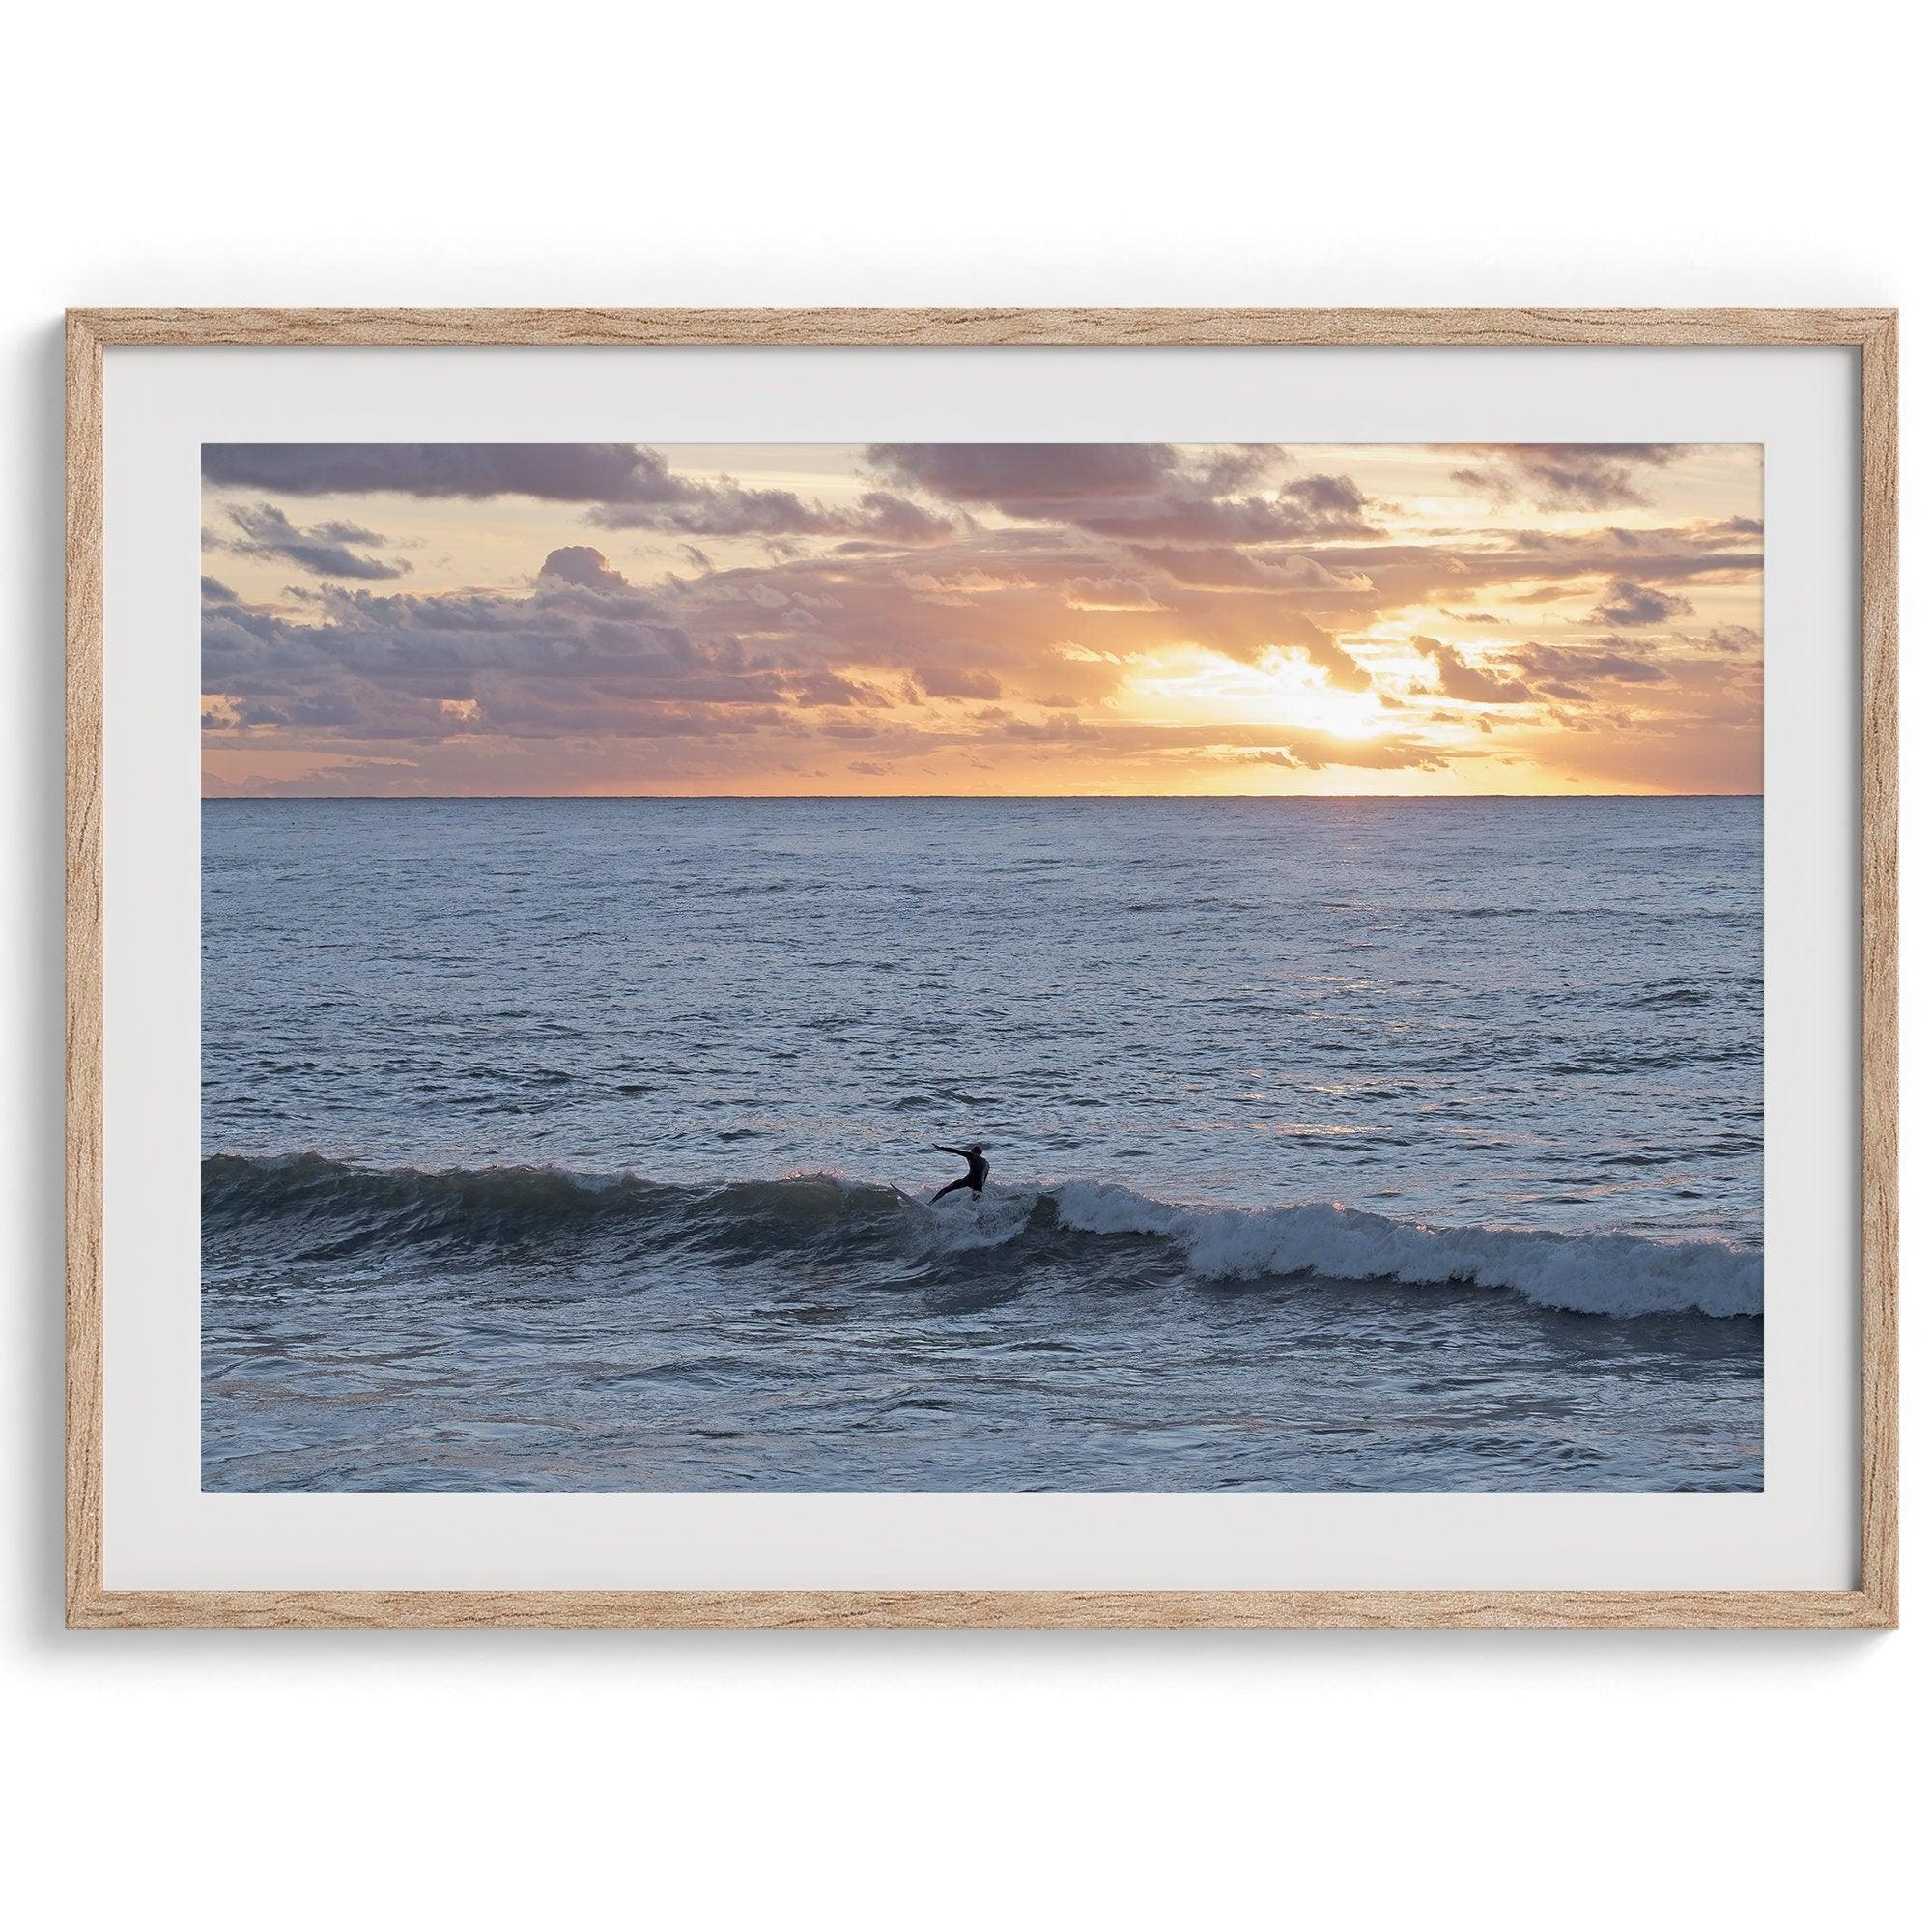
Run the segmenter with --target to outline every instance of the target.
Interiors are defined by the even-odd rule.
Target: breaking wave
[[[750,1260],[790,1253],[825,1260],[936,1262],[1019,1243],[1105,1279],[1123,1242],[1161,1243],[1192,1276],[1207,1280],[1382,1281],[1505,1290],[1541,1308],[1620,1318],[1688,1315],[1750,1318],[1762,1315],[1762,1256],[1719,1240],[1659,1241],[1612,1234],[1570,1235],[1513,1229],[1421,1226],[1330,1204],[1249,1209],[1166,1204],[1112,1183],[1072,1180],[1036,1188],[993,1185],[980,1202],[957,1194],[936,1208],[891,1187],[824,1174],[693,1186],[532,1166],[438,1170],[366,1168],[311,1154],[267,1159],[216,1154],[203,1160],[203,1231],[220,1241],[269,1242],[308,1261],[343,1260],[397,1247],[574,1249],[615,1241],[642,1255],[667,1246]]]

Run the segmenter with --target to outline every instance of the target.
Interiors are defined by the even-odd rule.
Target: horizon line
[[[789,803],[804,802],[857,803],[937,801],[957,803],[1163,801],[1314,803],[1380,800],[1405,803],[1512,802],[1535,803],[1565,799],[1645,801],[1737,799],[1764,799],[1763,791],[1688,792],[1609,792],[1580,790],[1540,793],[1368,792],[1331,793],[601,793],[460,794],[408,793],[202,793],[200,803],[502,803],[506,802],[664,803]]]

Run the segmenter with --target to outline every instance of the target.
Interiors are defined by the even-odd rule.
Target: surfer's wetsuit
[[[934,1202],[960,1188],[969,1188],[976,1197],[980,1195],[989,1171],[989,1166],[980,1144],[974,1144],[968,1148],[938,1146],[937,1151],[953,1153],[967,1162],[968,1170],[966,1175],[939,1189],[932,1198]]]

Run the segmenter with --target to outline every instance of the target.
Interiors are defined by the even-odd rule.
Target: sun
[[[1340,689],[1330,682],[1328,670],[1294,651],[1267,650],[1252,663],[1233,660],[1191,644],[1151,653],[1136,662],[1122,681],[1117,700],[1119,711],[1137,720],[1187,724],[1235,724],[1319,731],[1337,737],[1365,741],[1386,733],[1388,715],[1372,683],[1359,690]]]

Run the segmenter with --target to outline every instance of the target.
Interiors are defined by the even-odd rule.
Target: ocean
[[[1112,799],[212,801],[203,810],[203,1482],[208,1491],[1750,1492],[1762,1487],[1761,811],[1757,799]],[[992,1165],[986,1192],[927,1199],[964,1165],[933,1145],[980,1142]]]

